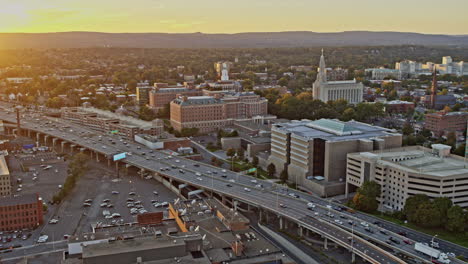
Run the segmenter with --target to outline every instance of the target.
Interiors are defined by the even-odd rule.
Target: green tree
[[[447,215],[446,226],[447,230],[454,232],[463,232],[465,228],[466,223],[465,220],[465,215],[462,208],[460,206],[456,205],[447,210]]]
[[[408,122],[407,122],[403,125],[402,129],[402,133],[405,135],[412,135],[414,132],[413,126]]]
[[[377,197],[380,196],[381,190],[381,186],[377,183],[373,181],[365,181],[357,191],[356,195],[353,198],[353,203],[356,209],[367,212],[372,212],[378,209],[378,204]]]
[[[455,149],[457,139],[456,136],[455,132],[451,131],[447,136],[447,145],[448,145],[452,146],[452,149]]]
[[[235,149],[231,148],[230,148],[226,151],[226,155],[230,157],[233,157],[234,156],[236,152]]]
[[[448,210],[452,207],[452,202],[450,198],[446,197],[438,197],[433,200],[434,205],[439,211],[441,215],[442,224],[443,222],[444,224],[447,220],[447,214]]]
[[[429,200],[430,200],[428,196],[424,194],[416,194],[406,199],[405,205],[403,209],[404,214],[408,220],[414,222],[416,218],[416,213],[419,205],[423,203],[429,202]]]
[[[138,117],[143,120],[147,121],[151,121],[157,118],[157,116],[154,112],[153,110],[152,110],[148,107],[144,105],[142,106],[141,106],[138,113]]]
[[[424,227],[439,227],[442,223],[442,216],[440,212],[433,202],[429,201],[428,201],[419,205],[414,215],[413,221],[417,224]]]
[[[272,177],[274,176],[276,172],[276,168],[274,164],[272,163],[270,163],[267,167],[267,171],[269,176]]]
[[[343,112],[341,120],[345,121],[349,121],[355,118],[355,110],[352,108],[348,108]]]

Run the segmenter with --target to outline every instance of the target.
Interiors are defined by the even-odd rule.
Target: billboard
[[[126,152],[122,152],[124,153],[115,154],[113,157],[113,161],[117,161],[123,159],[127,158],[126,157]]]

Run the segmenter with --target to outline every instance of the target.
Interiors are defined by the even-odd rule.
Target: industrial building
[[[43,223],[43,203],[41,198],[36,194],[27,194],[25,195],[16,196],[10,197],[4,197],[0,198],[0,231],[7,231],[27,229],[34,229]]]
[[[355,121],[344,122],[330,119],[321,119],[314,121],[309,120],[293,121],[286,123],[273,124],[271,131],[271,152],[268,162],[275,165],[277,173],[287,170],[289,177],[289,181],[294,182],[307,190],[323,196],[339,195],[345,193],[346,157],[347,153],[362,151],[369,151],[400,147],[402,143],[402,135],[392,130]]]
[[[468,163],[461,157],[450,154],[450,146],[439,144],[433,144],[432,149],[416,146],[367,152],[351,153],[347,155],[346,195],[362,185],[364,181],[374,181],[381,185],[381,195],[378,199],[380,203],[379,210],[386,211],[402,210],[408,197],[417,194],[425,194],[432,198],[441,197],[447,197],[451,199],[454,205],[458,205],[464,208],[468,208]]]

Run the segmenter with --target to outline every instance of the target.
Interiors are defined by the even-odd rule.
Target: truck
[[[431,247],[422,243],[417,242],[416,244],[415,242],[415,250],[418,252],[422,253],[431,257],[437,260],[438,262],[446,264],[450,263],[450,261],[448,257],[445,253],[441,253],[441,251],[437,249]]]

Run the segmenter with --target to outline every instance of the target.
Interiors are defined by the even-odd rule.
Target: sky
[[[378,0],[213,0],[0,0],[0,32],[25,32],[29,33],[77,31],[120,32],[157,32],[180,33],[194,32],[213,33],[262,32],[293,31],[336,32],[358,30],[415,32],[437,34],[468,34],[468,0],[394,0],[390,1]]]

